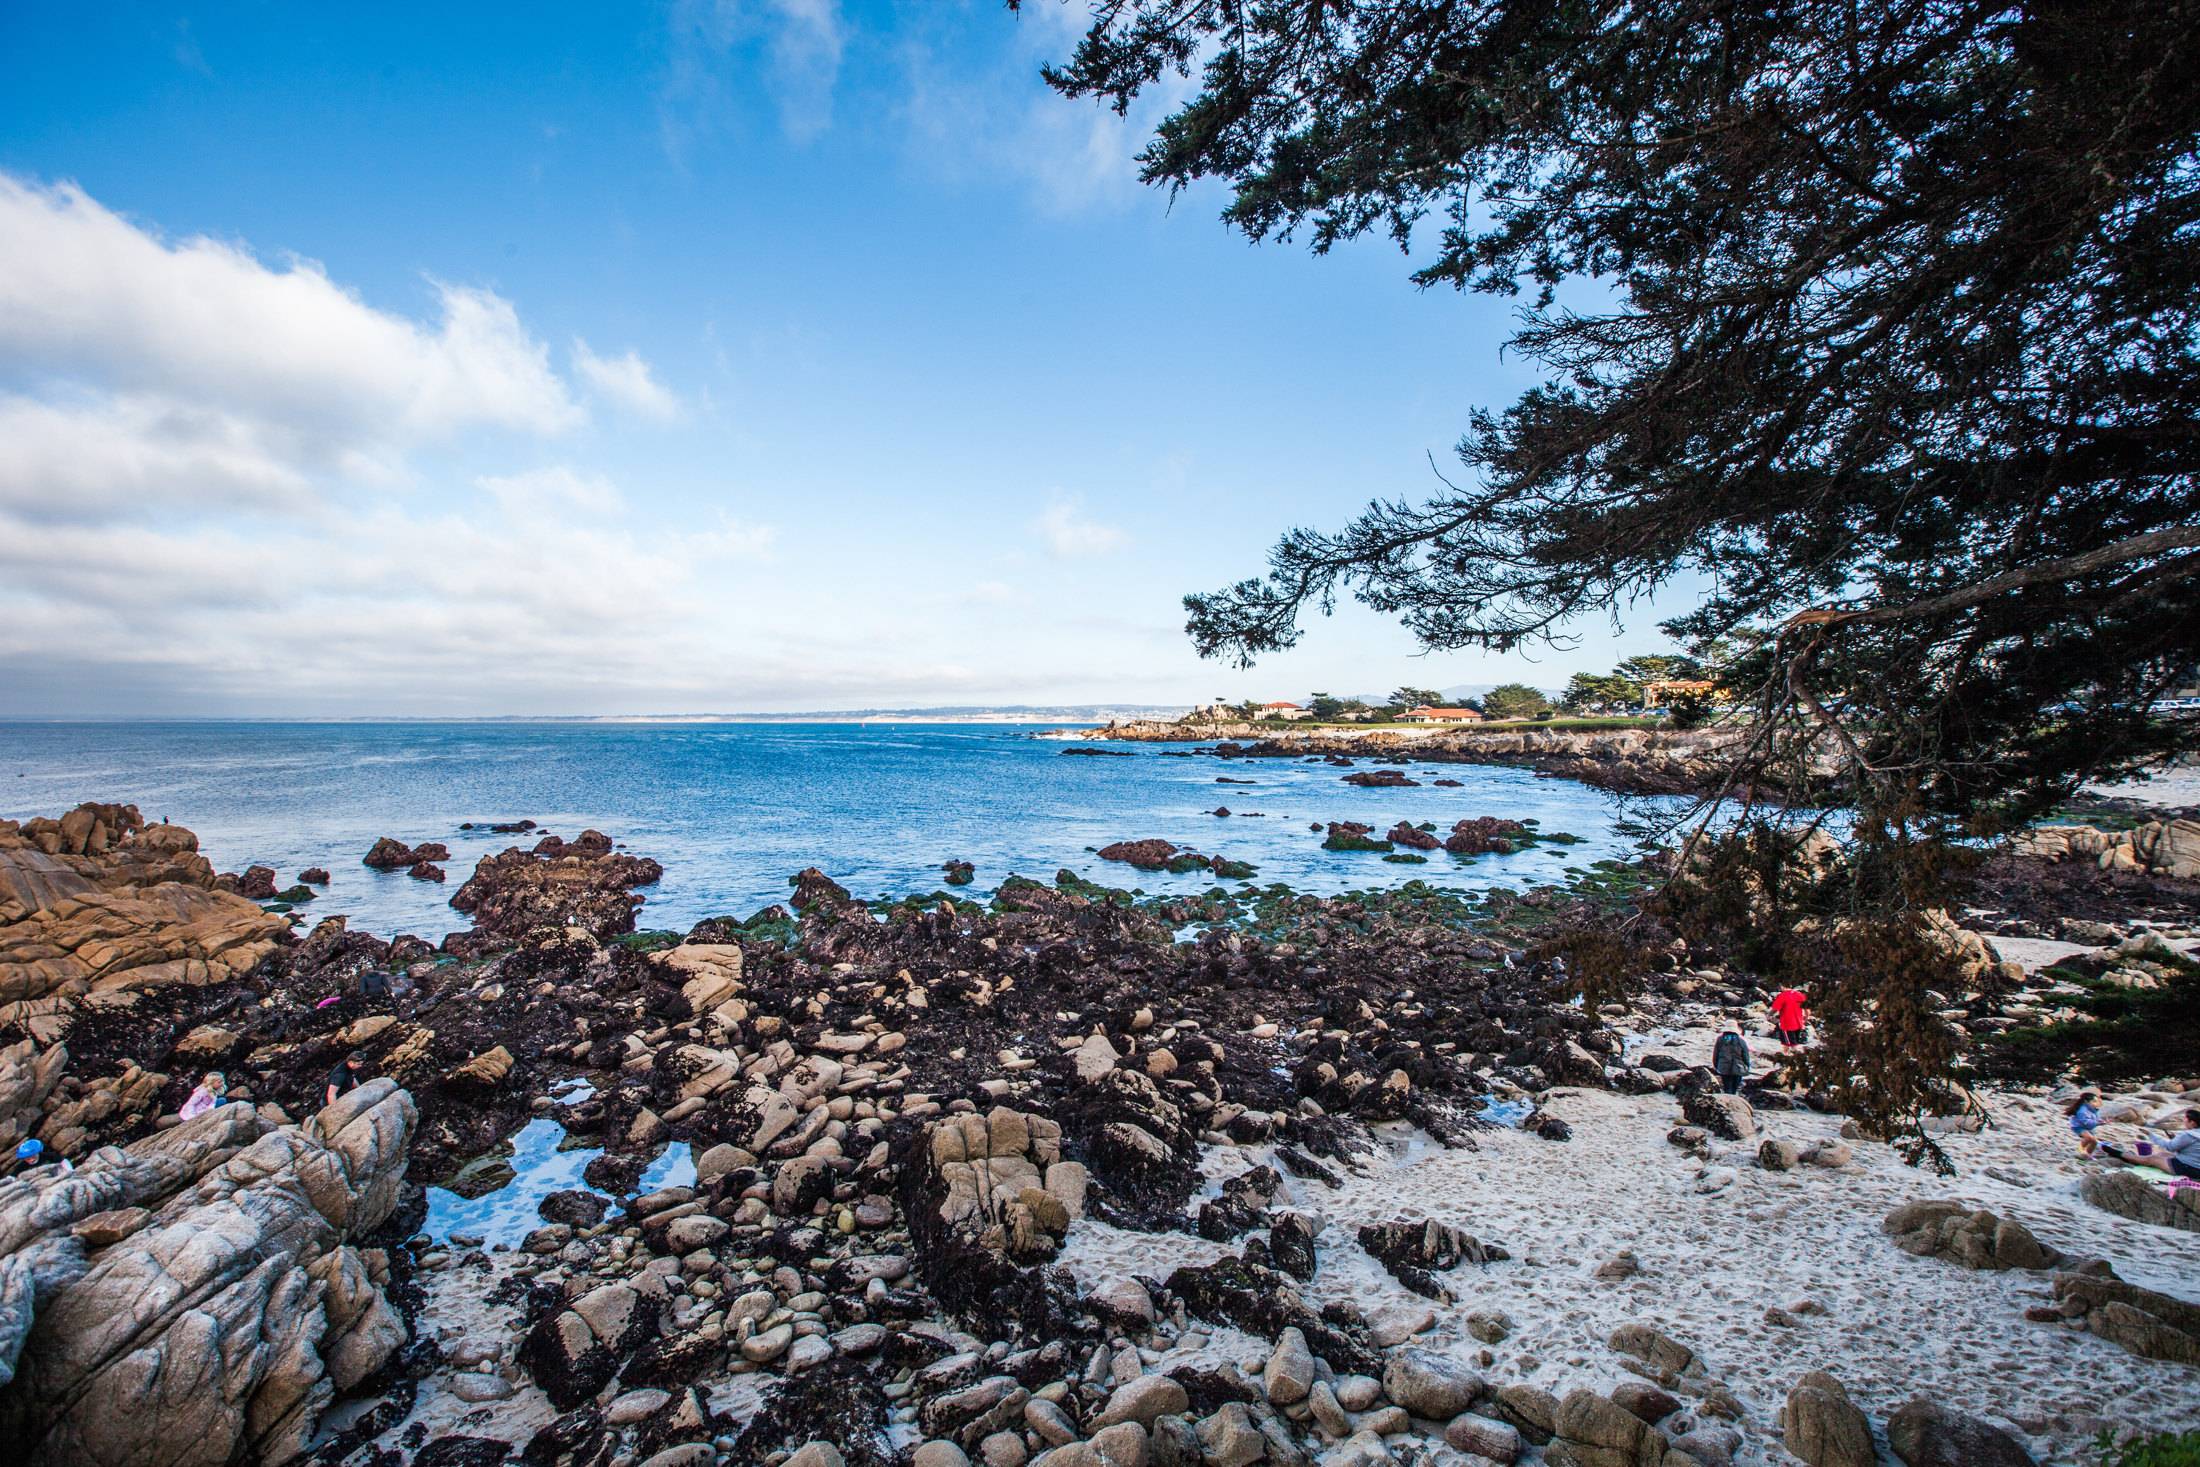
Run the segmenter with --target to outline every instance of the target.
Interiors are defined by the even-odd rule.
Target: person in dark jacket
[[[325,1105],[334,1105],[340,1096],[357,1087],[364,1078],[362,1073],[366,1058],[363,1052],[352,1051],[330,1071],[327,1080]]]
[[[1714,1048],[1713,1069],[1720,1078],[1725,1093],[1734,1094],[1740,1091],[1744,1079],[1750,1072],[1752,1060],[1748,1047],[1737,1025],[1731,1023],[1727,1030],[1719,1036]]]

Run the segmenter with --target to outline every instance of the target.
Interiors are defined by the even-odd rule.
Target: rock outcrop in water
[[[415,1112],[409,1095],[382,1079],[353,1091],[302,1125],[274,1124],[246,1103],[228,1105],[128,1146],[95,1150],[68,1176],[50,1166],[0,1182],[0,1414],[0,1433],[31,1467],[212,1467],[241,1460],[283,1462],[305,1447],[331,1397],[379,1371],[406,1338],[405,1325],[382,1292],[387,1257],[350,1246],[396,1208]]]
[[[660,881],[664,869],[654,860],[616,852],[609,837],[590,829],[571,842],[547,835],[529,852],[515,848],[480,859],[472,876],[451,897],[451,906],[472,916],[477,936],[486,939],[512,939],[538,928],[579,928],[598,940],[634,931],[634,912],[644,901],[633,889]]]
[[[223,983],[247,973],[289,934],[286,920],[219,886],[191,831],[172,825],[146,825],[134,806],[85,804],[57,820],[0,821],[0,1024],[50,1036],[58,1033],[67,1013],[88,999],[125,1005],[170,984],[201,987]]]

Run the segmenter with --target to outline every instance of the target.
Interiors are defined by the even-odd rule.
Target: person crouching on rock
[[[14,1153],[14,1169],[19,1172],[26,1172],[37,1169],[46,1164],[44,1143],[36,1138],[27,1138],[20,1143]],[[59,1175],[66,1176],[74,1171],[73,1164],[65,1157],[59,1157],[52,1164],[58,1168]]]
[[[226,1095],[226,1078],[221,1072],[213,1071],[206,1074],[200,1083],[189,1095],[178,1112],[179,1118],[186,1121],[213,1110],[223,1103]]]
[[[1783,989],[1774,995],[1769,1006],[1783,1051],[1791,1051],[1805,1042],[1807,1015],[1807,1001],[1803,992],[1793,987]]]
[[[1720,1079],[1725,1093],[1734,1094],[1739,1092],[1752,1064],[1751,1055],[1738,1024],[1730,1023],[1726,1031],[1719,1035],[1714,1047],[1713,1068]]]
[[[361,1051],[352,1051],[328,1073],[325,1104],[333,1105],[341,1095],[361,1084],[365,1058]]]
[[[2097,1093],[2089,1090],[2081,1093],[2069,1115],[2069,1126],[2078,1143],[2081,1156],[2093,1156],[2098,1144],[2096,1133],[2103,1123],[2102,1115],[2096,1103],[2098,1098]]]
[[[2177,1177],[2200,1180],[2200,1108],[2185,1111],[2183,1129],[2173,1135],[2157,1133],[2163,1137],[2159,1141],[2139,1140],[2128,1152],[2116,1146],[2103,1143],[2099,1148],[2101,1153],[2117,1160],[2158,1169]]]

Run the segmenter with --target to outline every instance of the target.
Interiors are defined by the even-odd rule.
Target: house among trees
[[[1399,714],[1398,722],[1477,722],[1482,720],[1484,715],[1478,710],[1464,707],[1446,707],[1418,706]]]
[[[1702,679],[1670,679],[1646,682],[1643,689],[1643,707],[1659,707],[1662,699],[1693,696],[1713,700],[1721,698],[1720,684],[1716,680]]]
[[[1263,718],[1274,718],[1289,721],[1299,721],[1311,716],[1310,710],[1290,701],[1273,701],[1258,705],[1258,715]]]

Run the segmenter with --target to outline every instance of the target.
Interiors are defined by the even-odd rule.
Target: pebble
[[[462,1372],[449,1377],[448,1390],[460,1399],[472,1403],[486,1403],[508,1399],[516,1392],[513,1384],[498,1375],[474,1372]]]
[[[670,1393],[664,1389],[646,1388],[629,1391],[615,1398],[604,1410],[604,1420],[608,1425],[621,1426],[636,1424],[653,1414],[670,1399]]]
[[[793,1339],[794,1332],[792,1324],[782,1324],[752,1336],[741,1344],[741,1354],[751,1362],[764,1363],[776,1359],[787,1350]]]

